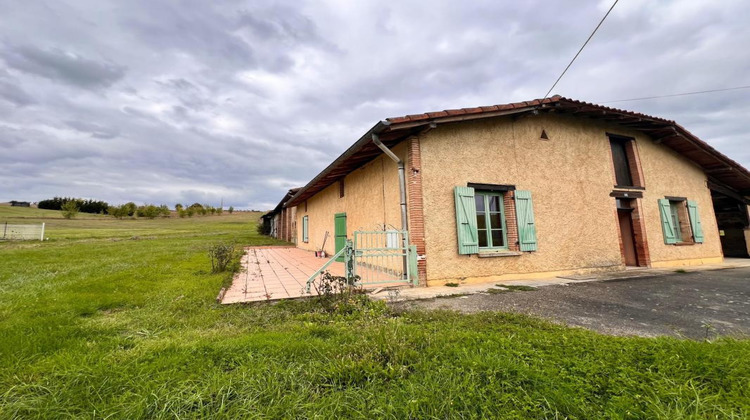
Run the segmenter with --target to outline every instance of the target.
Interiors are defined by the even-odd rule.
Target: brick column
[[[506,233],[508,244],[508,249],[511,251],[519,251],[520,249],[518,229],[518,224],[515,203],[515,191],[509,191],[503,195],[503,203],[505,215],[507,232]]]
[[[420,139],[417,137],[413,137],[408,140],[408,169],[407,178],[409,235],[411,244],[416,246],[418,256],[426,256],[425,238],[424,213],[421,167],[421,154]],[[420,258],[417,262],[419,282],[420,286],[426,286],[427,282],[426,259]]]
[[[626,154],[628,161],[629,169],[631,174],[632,182],[634,186],[645,187],[645,185],[641,168],[638,150],[635,140],[631,140],[626,143],[625,148]]]
[[[632,204],[634,209],[631,215],[635,240],[635,244],[638,261],[638,265],[642,267],[649,267],[651,264],[650,255],[646,233],[645,222],[642,213],[641,199],[633,199]]]

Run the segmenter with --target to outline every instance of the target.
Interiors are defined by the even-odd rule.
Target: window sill
[[[614,185],[614,188],[619,189],[639,190],[645,190],[645,187],[639,186],[630,186],[618,185]]]
[[[489,258],[502,257],[519,256],[524,254],[518,251],[499,250],[497,251],[481,251],[477,254],[479,258]]]
[[[688,246],[695,245],[698,243],[694,242],[678,242],[671,245],[676,246]]]

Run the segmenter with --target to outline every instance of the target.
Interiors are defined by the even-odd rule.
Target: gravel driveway
[[[532,291],[509,291],[496,294],[484,293],[466,296],[402,302],[394,305],[407,308],[448,309],[469,313],[483,311],[504,311],[535,315],[557,322],[591,329],[605,334],[649,336],[669,335],[697,339],[712,338],[718,335],[750,337],[750,268],[736,268],[723,270],[683,273],[646,277],[541,287]],[[459,286],[455,292],[462,292]]]

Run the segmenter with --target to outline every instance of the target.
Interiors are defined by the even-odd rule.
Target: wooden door
[[[347,236],[346,213],[339,213],[335,215],[334,235],[335,247],[336,253],[345,247]],[[337,259],[339,261],[343,261],[343,256]]]
[[[618,209],[617,213],[619,222],[621,236],[623,244],[623,255],[626,266],[638,266],[637,256],[632,224],[631,211]]]

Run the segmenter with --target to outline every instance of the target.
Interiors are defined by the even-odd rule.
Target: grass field
[[[217,241],[235,241],[247,246],[276,243],[255,233],[256,212],[188,219],[116,220],[99,215],[64,221],[57,212],[0,207],[0,221],[46,222],[49,241],[0,243],[0,418],[392,418],[749,418],[750,406],[750,340],[721,339],[712,342],[614,337],[558,326],[527,317],[498,313],[468,315],[446,312],[393,312],[377,302],[350,313],[325,314],[312,301],[223,307],[213,301],[229,275],[211,273],[206,248]]]

